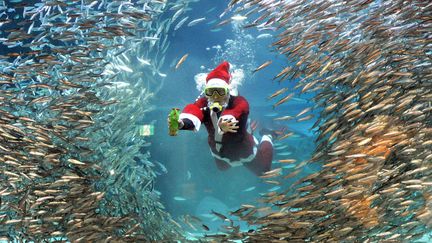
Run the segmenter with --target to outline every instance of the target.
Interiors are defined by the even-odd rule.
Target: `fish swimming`
[[[188,56],[190,54],[186,54],[182,56],[178,62],[175,67],[175,69],[177,69],[181,66]]]
[[[291,99],[294,95],[294,93],[291,93],[289,94],[283,98],[281,99],[273,105],[273,109],[274,109],[278,106],[286,102]],[[283,117],[285,118],[280,119],[282,118],[278,118],[281,120],[285,120],[289,118],[287,117]]]
[[[178,196],[175,196],[173,199],[177,201],[183,201],[188,200],[186,198]]]
[[[269,96],[267,99],[271,99],[287,91],[289,89],[287,88],[282,88],[278,90]]]
[[[272,62],[270,59],[269,61],[267,61],[259,66],[254,70],[253,69],[253,73],[254,73],[270,65]]]
[[[195,19],[191,21],[186,25],[189,27],[193,26],[206,20],[206,18],[204,17],[202,18]]]
[[[333,2],[283,1],[261,0],[244,2],[232,0],[229,7],[239,7],[240,11],[234,14],[254,13],[259,16],[245,27],[261,29],[276,26],[282,30],[275,38],[273,46],[289,63],[276,77],[281,85],[285,79],[291,81],[300,93],[312,97],[314,110],[320,111],[315,127],[318,145],[310,161],[323,163],[323,168],[300,179],[291,188],[296,192],[283,194],[276,193],[265,195],[259,202],[272,202],[276,212],[270,213],[267,220],[254,211],[242,219],[246,221],[257,218],[262,225],[252,232],[245,232],[242,238],[251,241],[270,241],[280,234],[280,240],[291,241],[356,241],[360,240],[377,241],[414,241],[429,233],[429,224],[425,218],[432,215],[432,207],[423,201],[432,197],[425,194],[425,188],[415,180],[412,184],[400,182],[431,177],[420,173],[427,168],[421,164],[427,158],[432,158],[430,151],[424,149],[420,126],[428,127],[426,119],[431,117],[425,113],[425,108],[414,112],[411,108],[430,104],[430,95],[425,99],[419,99],[418,92],[427,96],[425,70],[421,63],[428,59],[424,54],[424,45],[428,31],[421,24],[428,14],[425,10],[417,11],[414,5],[428,6],[420,1],[410,6],[392,1],[382,2],[366,1],[349,3],[340,8],[340,3]],[[309,163],[304,160],[283,178],[290,179],[307,172],[302,170]],[[294,117],[299,121],[312,119],[315,114],[308,114],[312,109],[306,108]],[[406,221],[409,216],[422,214],[421,218],[417,217]],[[339,211],[336,217],[329,217],[329,213]],[[350,225],[347,216],[355,221],[355,225]],[[398,21],[389,21],[390,16],[397,17]],[[228,238],[235,239],[236,233],[231,233]],[[418,137],[418,141],[408,140],[414,136]],[[411,92],[405,92],[407,87],[413,88]],[[372,191],[379,184],[381,188]],[[417,201],[413,195],[420,195]],[[353,26],[359,27],[353,32]],[[390,63],[385,60],[396,60]],[[390,229],[388,222],[392,222]]]

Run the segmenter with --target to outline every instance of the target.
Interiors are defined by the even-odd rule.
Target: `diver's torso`
[[[255,144],[254,140],[252,135],[247,132],[247,126],[248,114],[243,114],[239,119],[237,132],[235,133],[228,132],[223,134],[221,144],[222,145],[220,151],[217,151],[216,147],[216,143],[214,135],[215,133],[215,129],[210,116],[210,110],[206,109],[204,112],[204,117],[203,122],[208,132],[208,143],[213,153],[214,153],[222,157],[227,158],[233,161],[250,156],[253,152],[253,148]],[[228,109],[232,105],[234,100],[238,96],[232,96],[227,107]],[[219,118],[222,112],[218,112],[217,117]]]

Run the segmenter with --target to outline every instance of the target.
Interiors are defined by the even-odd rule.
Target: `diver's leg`
[[[271,170],[271,166],[273,157],[273,145],[271,140],[271,136],[265,135],[264,135],[259,146],[256,156],[250,163],[245,163],[244,165],[250,170],[254,173],[259,176],[266,172]]]

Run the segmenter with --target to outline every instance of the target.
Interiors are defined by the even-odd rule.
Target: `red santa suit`
[[[191,130],[198,131],[203,123],[208,131],[208,142],[212,155],[215,159],[218,169],[225,170],[233,166],[244,165],[257,175],[261,175],[262,173],[270,170],[272,161],[273,149],[271,137],[264,135],[259,145],[252,134],[248,132],[248,125],[249,105],[247,101],[243,96],[231,96],[224,109],[220,112],[216,112],[208,108],[209,102],[205,96],[198,99],[192,104],[188,104],[183,110],[180,116],[184,123],[183,130]],[[207,80],[221,79],[228,83],[229,79],[229,74],[228,72],[229,64],[225,61],[207,76]],[[228,132],[223,132],[218,126],[220,119],[236,119],[238,128],[236,133]]]

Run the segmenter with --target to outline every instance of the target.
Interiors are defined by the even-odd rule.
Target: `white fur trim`
[[[232,70],[230,84],[228,85],[230,92],[231,95],[237,96],[238,94],[238,87],[241,86],[244,81],[244,71],[241,69],[237,69],[233,63],[230,69]],[[196,83],[196,87],[199,92],[203,91],[206,86],[206,79],[208,74],[206,73],[197,73],[194,78]],[[226,82],[222,80],[222,81],[226,83]]]
[[[244,163],[248,163],[252,161],[255,158],[257,150],[256,145],[253,150],[253,153],[249,156],[245,158],[241,158],[241,159],[236,161],[232,161],[227,158],[222,157],[214,153],[210,150],[213,157],[223,161],[227,163],[232,167],[235,167],[243,165]]]
[[[201,123],[201,120],[200,122],[199,118],[192,114],[186,113],[182,113],[179,115],[179,119],[187,118],[188,119],[192,121],[194,125],[194,130],[195,132],[199,131]]]
[[[273,146],[272,137],[273,136],[267,135],[263,135],[261,139],[261,144],[263,141],[267,141],[270,142]]]
[[[255,144],[256,147],[258,145],[258,141],[256,137],[254,136],[253,136]]]
[[[229,86],[227,82],[221,79],[217,78],[213,78],[213,79],[208,80],[206,84],[206,87],[224,87],[229,88]]]
[[[223,133],[220,128],[219,129],[218,122],[217,113],[211,110],[210,113],[211,120],[214,128],[215,129],[214,138],[216,142],[216,150],[219,152],[221,148],[221,143],[223,135]]]

